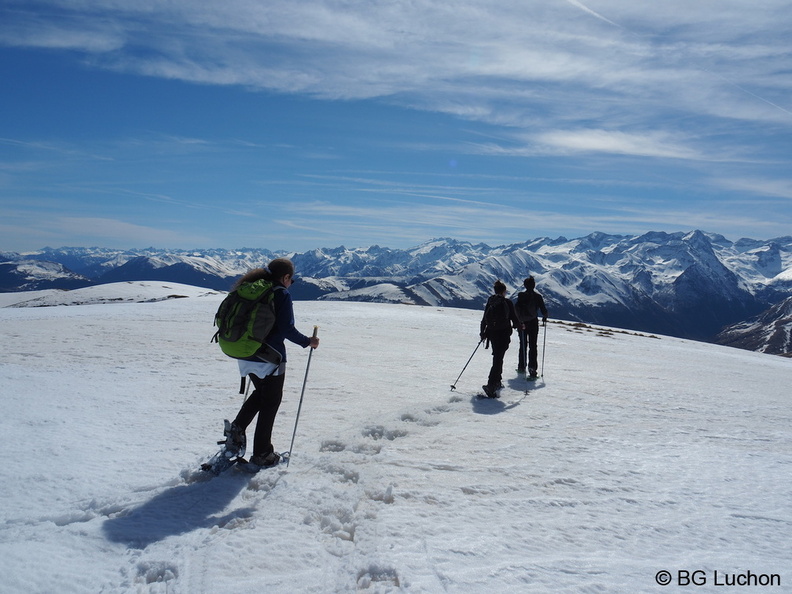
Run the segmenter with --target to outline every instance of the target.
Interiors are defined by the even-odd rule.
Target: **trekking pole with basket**
[[[452,391],[456,389],[456,384],[459,380],[469,364],[475,354],[485,339],[483,337],[477,345],[464,367],[455,381],[451,386]]]
[[[542,357],[542,363],[540,375],[543,379],[543,374],[545,362],[545,358],[547,330],[547,322],[546,319],[543,323],[544,328],[543,333]]]
[[[315,349],[311,347],[308,357],[299,403],[295,421],[293,433],[287,459],[286,460],[286,466],[288,467],[291,459],[297,428],[307,382],[308,374],[310,367],[312,353]],[[314,326],[312,338],[317,338],[318,326]]]

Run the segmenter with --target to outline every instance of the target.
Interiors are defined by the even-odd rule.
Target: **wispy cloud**
[[[669,159],[708,160],[712,158],[692,149],[681,140],[662,132],[651,132],[646,134],[591,129],[587,130],[561,131],[549,131],[536,136],[535,140],[539,145],[553,150],[572,153],[602,153],[662,158]]]
[[[126,37],[123,27],[117,27],[113,20],[99,15],[69,10],[60,10],[55,3],[41,3],[33,7],[20,2],[17,6],[11,0],[0,12],[4,15],[5,25],[0,27],[0,44],[11,46],[32,47],[50,49],[73,50],[97,54],[119,50],[125,45]]]
[[[297,3],[275,0],[264,3],[240,0],[220,4],[190,1],[121,3],[109,0],[85,4],[50,4],[51,11],[27,11],[21,1],[0,31],[0,39],[7,45],[78,48],[100,58],[107,67],[137,71],[149,75],[217,84],[238,84],[285,92],[304,92],[327,98],[385,97],[473,118],[492,118],[503,109],[515,110],[514,118],[539,106],[545,114],[569,118],[574,112],[617,120],[619,115],[611,112],[621,96],[620,110],[634,118],[649,104],[655,112],[660,106],[730,113],[742,118],[758,118],[765,107],[781,104],[772,97],[789,90],[791,83],[778,76],[773,56],[784,58],[762,41],[785,27],[773,17],[786,3],[778,0],[748,15],[738,8],[739,0],[720,2],[713,27],[709,9],[706,20],[688,3],[676,2],[642,5],[640,12],[617,2],[597,2],[597,10],[576,0],[559,3],[535,2],[437,2],[341,4],[316,0]],[[753,56],[744,53],[736,67],[730,43],[750,31],[763,31],[752,38]],[[709,97],[697,105],[686,104],[685,97],[704,93]],[[761,98],[748,113],[739,105],[751,96]],[[667,39],[659,45],[655,37],[662,32]]]
[[[598,209],[581,212],[571,203],[566,210],[551,209],[541,203],[523,205],[459,203],[445,204],[414,202],[378,201],[355,205],[344,205],[320,201],[290,205],[279,212],[277,222],[291,229],[301,229],[312,233],[315,240],[326,241],[329,246],[343,237],[367,237],[369,245],[390,237],[402,245],[405,238],[398,239],[400,234],[426,239],[428,231],[435,237],[443,236],[462,237],[495,245],[546,235],[546,229],[555,229],[557,234],[577,236],[578,229],[595,229],[613,233],[633,234],[659,229],[684,230],[695,229],[717,229],[735,239],[750,234],[749,229],[760,237],[785,235],[784,227],[761,213],[749,214],[732,203],[724,201],[716,208],[692,204],[688,207],[677,205],[671,206],[656,202],[637,203],[630,200],[601,201]]]
[[[792,199],[792,180],[788,179],[782,179],[762,178],[764,179],[749,178],[723,177],[718,179],[713,182],[725,190],[741,192],[749,192],[758,196]]]
[[[201,245],[206,238],[191,234],[187,234],[172,230],[165,225],[158,227],[146,225],[133,224],[122,220],[99,217],[58,217],[52,221],[53,226],[62,237],[79,237],[83,239],[84,245],[105,245],[166,246]]]

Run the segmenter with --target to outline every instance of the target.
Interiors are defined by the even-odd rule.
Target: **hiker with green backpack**
[[[282,398],[286,366],[285,339],[302,347],[318,348],[319,340],[316,336],[308,337],[295,328],[292,298],[287,289],[294,283],[294,265],[289,259],[279,258],[270,262],[267,267],[251,270],[239,279],[218,311],[216,321],[219,328],[216,336],[225,354],[237,358],[241,377],[250,379],[254,387],[252,394],[246,399],[230,427],[226,448],[235,448],[243,453],[246,445],[245,430],[257,414],[258,416],[253,443],[253,452],[250,463],[263,467],[276,465],[280,459],[271,442],[273,426]]]

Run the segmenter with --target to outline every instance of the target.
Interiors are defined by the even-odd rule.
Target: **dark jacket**
[[[538,293],[532,290],[526,291],[518,293],[517,299],[516,312],[520,321],[524,323],[538,318],[538,312],[542,313],[543,318],[547,318],[548,314],[543,297]]]
[[[515,310],[514,304],[504,296],[495,294],[489,297],[485,309],[480,325],[480,336],[490,338],[499,335],[504,335],[509,336],[512,332],[512,328],[518,328],[520,323]],[[496,323],[491,322],[493,317],[504,320],[502,322]],[[499,315],[493,316],[494,311]]]

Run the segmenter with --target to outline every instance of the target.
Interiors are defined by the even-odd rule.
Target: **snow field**
[[[789,360],[692,342],[554,324],[548,326],[544,379],[525,392],[525,382],[515,376],[516,339],[506,356],[504,393],[498,402],[475,397],[489,369],[490,351],[479,350],[453,391],[449,389],[476,346],[480,312],[443,308],[331,302],[296,302],[297,326],[307,335],[317,323],[322,344],[313,356],[291,464],[250,476],[234,471],[209,481],[194,469],[216,449],[224,418],[232,418],[241,403],[235,364],[208,341],[219,294],[152,303],[2,310],[3,455],[0,566],[7,592],[571,592],[654,592],[656,571],[690,569],[779,573],[790,584],[790,412],[788,392]],[[308,352],[290,344],[285,396],[273,435],[277,450],[289,448]]]

